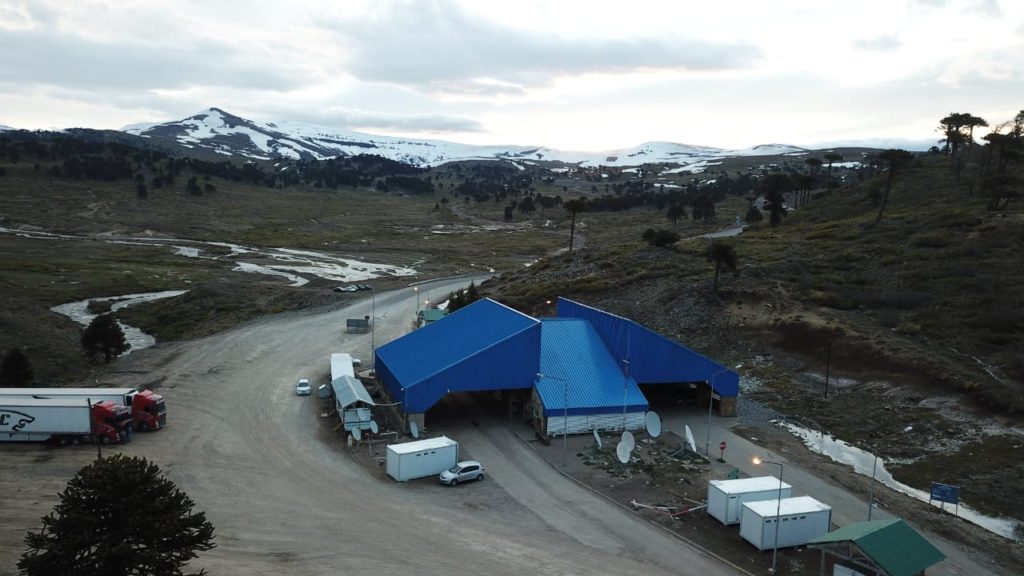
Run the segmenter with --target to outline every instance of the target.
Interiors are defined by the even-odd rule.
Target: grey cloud
[[[858,39],[854,42],[854,46],[859,49],[868,51],[885,52],[890,52],[896,50],[902,45],[902,41],[894,35],[883,35],[875,37]]]
[[[515,94],[527,88],[547,85],[553,76],[657,69],[710,71],[748,66],[761,54],[755,46],[743,43],[712,43],[678,37],[649,38],[644,40],[604,39],[581,40],[521,31],[473,18],[457,5],[440,2],[386,4],[372,21],[338,22],[326,25],[345,34],[350,50],[350,72],[364,80],[393,83],[446,92],[498,94]],[[479,79],[495,79],[497,83],[483,83]]]
[[[439,114],[418,114],[410,115],[343,109],[326,109],[321,112],[303,113],[291,112],[288,118],[296,118],[308,122],[322,125],[343,126],[354,129],[428,132],[447,133],[484,132],[484,126],[478,121],[472,118]]]
[[[1003,15],[1003,12],[999,4],[998,0],[976,0],[966,11],[971,12],[988,17],[998,17]]]
[[[189,42],[182,41],[166,46],[121,43],[115,44],[100,43],[65,34],[36,31],[5,31],[0,37],[0,77],[6,83],[40,84],[87,90],[128,89],[132,90],[179,89],[197,85],[229,86],[275,90],[283,90],[300,85],[303,79],[297,72],[287,73],[264,66],[260,61],[252,62],[227,44],[200,39]]]

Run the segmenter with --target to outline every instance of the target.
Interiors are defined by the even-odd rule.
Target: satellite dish
[[[602,442],[599,434],[597,430],[595,430],[597,429],[593,430],[593,434],[597,448],[600,449],[604,448],[603,447]]]
[[[357,442],[361,440],[362,434],[360,429],[355,427],[352,431],[352,435]]]
[[[370,421],[370,430],[373,434],[377,434],[379,431],[379,427],[376,421]]]
[[[687,444],[689,447],[690,451],[695,453],[697,452],[693,435],[691,430],[687,424],[685,427],[685,436]]]
[[[617,445],[616,449],[616,453],[619,461],[624,464],[628,463],[630,459],[630,451],[624,443],[620,441]]]
[[[637,446],[633,434],[627,430],[623,432],[621,441],[627,448],[627,450],[631,452]]]
[[[645,416],[645,424],[647,433],[653,438],[659,437],[662,431],[662,423],[660,417],[653,411],[648,411]]]
[[[419,428],[415,421],[410,421],[410,432],[413,438],[419,438],[420,434]]]

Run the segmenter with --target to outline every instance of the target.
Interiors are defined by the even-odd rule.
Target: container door
[[[728,498],[725,517],[727,523],[735,523],[740,521],[740,504],[738,496],[734,495],[730,495]]]

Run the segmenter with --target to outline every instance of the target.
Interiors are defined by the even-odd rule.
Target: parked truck
[[[80,400],[64,398],[49,399],[0,397],[0,441],[6,442],[53,441],[63,445],[71,443],[91,442],[95,439],[104,444],[130,441],[131,435],[131,414],[129,408],[112,401],[93,401],[91,405],[84,399]]]
[[[65,399],[80,401],[90,399],[94,402],[99,401],[111,401],[131,409],[133,430],[157,430],[166,426],[167,419],[165,402],[163,397],[148,390],[140,391],[133,388],[0,388],[0,402],[10,398]]]

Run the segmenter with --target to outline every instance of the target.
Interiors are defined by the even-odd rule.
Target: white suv
[[[474,480],[478,481],[484,479],[485,468],[477,461],[470,461],[458,462],[455,466],[454,466],[440,474],[439,479],[442,484],[453,486],[463,482]]]
[[[307,396],[311,395],[311,386],[308,379],[300,379],[296,385],[295,392],[297,396]]]

